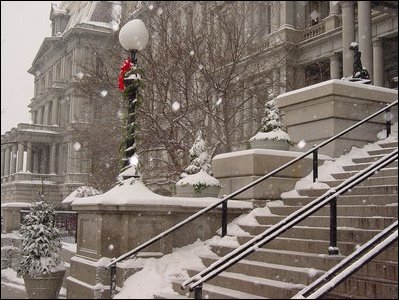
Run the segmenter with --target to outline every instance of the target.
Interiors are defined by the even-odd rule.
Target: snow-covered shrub
[[[52,205],[44,201],[38,201],[32,205],[29,212],[25,217],[20,231],[22,244],[21,247],[21,255],[17,269],[17,275],[21,277],[28,274],[33,277],[39,276],[45,273],[52,273],[66,269],[58,253],[62,249],[61,238],[58,229],[54,227],[55,219],[55,213]]]
[[[202,134],[201,129],[197,134],[196,138],[192,147],[189,152],[190,164],[182,175],[183,178],[176,183],[176,186],[182,186],[189,185],[193,186],[194,192],[200,194],[209,186],[214,186],[221,187],[220,183],[217,179],[212,176],[211,163],[211,158],[206,149],[205,141],[202,138]]]
[[[197,134],[196,138],[192,147],[189,151],[190,165],[184,170],[189,175],[198,173],[202,168],[206,173],[211,175],[211,160],[210,156],[207,152],[205,142],[202,138],[202,133],[200,129]]]
[[[292,145],[293,143],[290,137],[282,128],[282,126],[276,105],[274,99],[268,101],[265,105],[264,116],[262,120],[260,131],[250,139],[250,141],[257,140],[285,140]]]

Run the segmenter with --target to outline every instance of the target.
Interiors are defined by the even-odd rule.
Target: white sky
[[[44,38],[51,35],[51,21],[49,20],[51,5],[51,1],[1,1],[1,111],[1,135],[19,123],[28,123],[30,119],[29,110],[27,106],[33,97],[34,78],[31,74],[27,73],[40,46]]]

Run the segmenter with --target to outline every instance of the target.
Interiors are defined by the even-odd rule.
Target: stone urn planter
[[[252,149],[264,149],[281,150],[288,151],[291,145],[292,145],[292,141],[287,133],[280,129],[269,132],[259,132],[249,140]]]
[[[57,272],[43,274],[40,276],[33,277],[28,274],[24,275],[23,277],[25,284],[26,291],[29,299],[57,299],[59,294],[66,271],[62,270]]]
[[[211,176],[201,169],[198,173],[189,175],[180,180],[176,184],[176,197],[218,197],[219,191],[220,193],[221,186],[220,182],[215,178]]]

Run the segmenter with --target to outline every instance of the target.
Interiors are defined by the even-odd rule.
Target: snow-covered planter
[[[29,214],[24,217],[24,222],[21,226],[20,232],[22,241],[21,250],[21,256],[18,263],[17,272],[18,277],[23,277],[27,293],[30,299],[57,299],[66,270],[63,262],[58,253],[62,249],[61,238],[58,229],[54,227],[55,217],[54,209],[52,205],[44,201],[40,201],[35,203],[31,206]]]
[[[279,117],[277,108],[273,99],[266,103],[265,108],[265,115],[262,119],[262,123],[261,130],[252,137],[250,139],[251,149],[256,149],[260,148],[262,149],[285,150],[289,150],[290,146],[293,145],[293,142],[288,134],[283,129]]]
[[[176,191],[178,197],[217,197],[221,188],[220,182],[215,178],[211,176],[201,169],[198,173],[194,174],[188,175],[183,178],[176,183]]]
[[[221,187],[220,182],[215,178],[211,176],[211,159],[206,150],[205,143],[202,137],[201,131],[199,131],[192,147],[189,152],[189,156],[191,161],[190,165],[185,170],[186,173],[181,174],[183,178],[176,183],[176,195],[179,197],[217,197]]]

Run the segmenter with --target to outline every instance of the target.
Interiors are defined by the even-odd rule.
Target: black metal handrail
[[[338,134],[319,144],[314,146],[303,154],[290,161],[285,164],[252,182],[234,192],[221,198],[222,199],[204,208],[156,236],[141,245],[111,261],[106,267],[106,269],[111,269],[111,274],[110,293],[112,298],[116,287],[116,263],[117,263],[127,258],[132,256],[141,250],[156,242],[207,212],[220,205],[222,205],[222,216],[227,216],[227,201],[260,183],[284,169],[292,165],[312,153],[313,153],[313,179],[314,183],[317,179],[314,174],[317,174],[318,164],[318,150],[322,147],[373,118],[384,112],[387,114],[386,120],[387,136],[388,137],[391,131],[391,127],[390,108],[398,104],[398,99],[373,114]],[[227,218],[223,217],[222,220],[222,236],[227,235]]]
[[[398,221],[395,222],[375,236],[371,240],[367,242],[350,255],[348,256],[312,283],[300,291],[293,297],[290,299],[318,299],[326,294],[370,261],[375,257],[385,250],[396,241],[398,240]],[[332,282],[335,284],[330,284]]]
[[[195,298],[200,300],[202,292],[202,283],[215,277],[226,269],[239,261],[274,239],[329,203],[335,202],[334,200],[341,194],[345,192],[371,176],[377,171],[389,164],[398,159],[398,148],[386,155],[358,173],[344,181],[336,187],[328,190],[322,195],[288,216],[265,231],[218,260],[194,276],[183,282],[182,286],[183,290],[187,285],[191,283],[189,287],[190,291],[195,290]],[[330,245],[331,248],[336,248],[336,245]],[[331,217],[336,219],[336,216]]]

